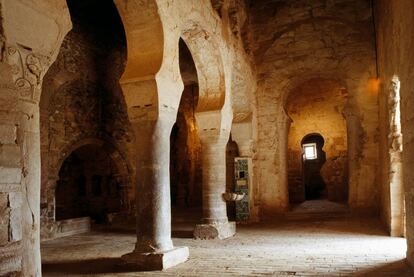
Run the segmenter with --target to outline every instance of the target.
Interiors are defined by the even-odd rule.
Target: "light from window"
[[[317,159],[317,152],[316,143],[310,143],[306,144],[303,144],[304,158],[306,160],[312,160]]]

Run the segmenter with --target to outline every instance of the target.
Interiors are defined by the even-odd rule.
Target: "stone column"
[[[359,206],[359,200],[360,194],[358,184],[358,173],[360,166],[360,161],[362,156],[363,138],[363,131],[360,120],[358,112],[355,107],[356,105],[352,96],[350,98],[344,109],[343,114],[346,120],[347,128],[347,140],[348,162],[348,184],[349,188],[348,203],[352,209],[357,209]]]
[[[23,189],[21,184],[22,180],[22,165],[20,147],[18,136],[19,117],[18,104],[18,92],[12,77],[12,67],[7,62],[6,58],[7,52],[2,52],[5,46],[0,33],[0,143],[1,147],[0,158],[0,219],[1,223],[0,228],[0,276],[6,276],[12,272],[22,272],[22,257],[24,249],[22,239],[22,227],[24,223],[21,218],[22,210]]]
[[[235,235],[236,230],[236,226],[235,222],[229,222],[227,216],[226,203],[222,195],[226,190],[226,147],[229,137],[229,132],[220,132],[216,134],[203,129],[200,133],[200,137],[202,148],[202,160],[203,180],[202,191],[203,213],[202,224],[196,225],[194,232],[194,237],[200,239],[224,239]]]
[[[0,275],[6,275],[41,276],[40,243],[40,142],[39,115],[39,101],[42,88],[43,77],[51,64],[55,59],[62,41],[64,37],[71,27],[70,18],[65,0],[46,0],[29,3],[25,1],[1,1],[0,10],[2,17],[0,23],[0,163],[0,217],[5,224],[0,224]]]
[[[389,125],[388,143],[389,155],[389,180],[391,205],[390,210],[391,222],[390,236],[404,236],[404,220],[403,216],[404,210],[404,191],[402,181],[402,138],[400,118],[400,81],[395,75],[390,82],[388,99]]]
[[[40,243],[40,147],[39,108],[38,101],[41,89],[42,76],[47,68],[47,57],[39,55],[18,46],[5,45],[6,52],[2,54],[6,63],[0,64],[1,86],[2,103],[3,109],[1,113],[3,124],[0,179],[5,187],[0,187],[0,194],[8,199],[8,207],[3,207],[8,213],[8,239],[2,242],[14,247],[18,247],[22,250],[15,251],[16,255],[14,264],[5,266],[22,272],[24,276],[41,276]]]
[[[140,269],[155,270],[165,269],[186,261],[189,255],[188,247],[182,247],[174,248],[171,238],[171,214],[169,160],[170,156],[170,134],[175,118],[174,114],[159,115],[158,119],[132,122],[136,137],[138,159],[137,164],[136,209],[137,225],[137,239],[135,250],[131,253],[124,255],[123,258],[126,263]]]

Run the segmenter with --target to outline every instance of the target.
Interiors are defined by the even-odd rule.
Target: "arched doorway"
[[[82,217],[90,217],[95,223],[104,223],[107,219],[107,215],[121,210],[123,198],[124,178],[118,170],[118,166],[107,151],[101,146],[92,144],[88,144],[80,147],[73,151],[64,161],[59,171],[59,177],[56,188],[56,221]]]
[[[170,170],[171,202],[173,214],[172,219],[174,223],[185,221],[197,221],[201,215],[202,182],[201,161],[201,144],[198,135],[195,116],[195,112],[198,100],[198,81],[196,68],[191,54],[184,40],[180,39],[179,44],[180,71],[184,85],[184,89],[180,101],[176,121],[172,129],[170,137]]]
[[[327,191],[326,184],[321,174],[321,170],[326,161],[326,154],[323,150],[324,142],[324,138],[319,134],[308,134],[303,138],[301,142],[301,146],[303,150],[302,155],[302,163],[303,181],[305,189],[305,200],[323,199],[327,197]]]
[[[287,99],[285,110],[292,121],[288,133],[288,151],[287,155],[289,199],[291,203],[300,203],[307,200],[316,199],[325,199],[336,202],[346,202],[348,197],[348,170],[347,129],[346,120],[343,114],[347,101],[347,90],[335,80],[315,78],[304,82],[291,91]],[[317,158],[311,157],[305,160],[306,149]]]

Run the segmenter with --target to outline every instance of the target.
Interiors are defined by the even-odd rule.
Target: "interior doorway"
[[[302,158],[303,178],[303,182],[305,189],[305,200],[327,199],[327,191],[326,184],[321,174],[321,170],[326,161],[326,154],[323,150],[324,142],[324,138],[319,134],[307,134],[302,140],[301,144],[303,151]]]
[[[301,84],[291,91],[286,100],[285,110],[291,121],[287,136],[287,163],[289,200],[291,204],[302,203],[308,200],[322,199],[338,203],[345,203],[348,198],[348,151],[347,124],[344,112],[347,101],[347,91],[341,84],[334,80],[324,79],[311,79]]]
[[[84,217],[89,217],[96,223],[106,223],[108,213],[120,212],[123,198],[123,188],[122,177],[117,170],[117,166],[108,153],[102,147],[90,144],[82,146],[71,153],[64,162],[59,172],[59,178],[56,189],[56,220],[63,220]]]

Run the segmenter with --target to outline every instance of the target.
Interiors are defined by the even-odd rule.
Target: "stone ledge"
[[[139,270],[163,270],[177,265],[183,263],[187,261],[189,256],[189,251],[188,247],[177,247],[170,250],[163,252],[158,252],[142,253],[134,252],[126,254],[122,256],[123,261],[126,266]]]
[[[225,222],[227,223],[223,223],[201,224],[197,224],[195,227],[193,235],[195,239],[225,239],[234,236],[236,232],[236,223],[234,222]]]

